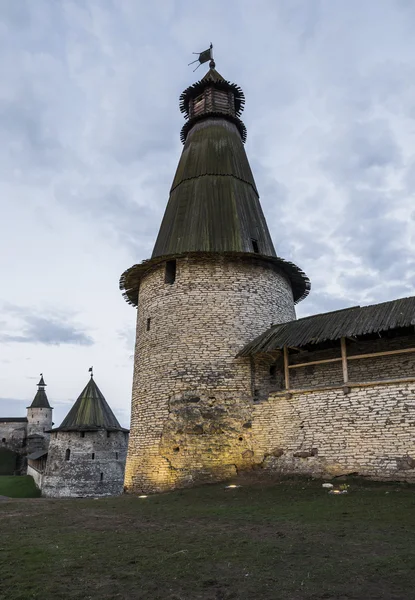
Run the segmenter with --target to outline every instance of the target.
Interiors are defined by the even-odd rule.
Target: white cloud
[[[412,3],[404,0],[371,2],[319,0],[237,0],[196,3],[189,0],[108,0],[67,0],[60,2],[22,0],[3,4],[0,31],[0,209],[0,301],[28,308],[25,324],[37,328],[55,311],[76,317],[76,331],[95,340],[93,345],[2,344],[0,349],[2,397],[28,399],[35,391],[28,377],[43,371],[49,380],[48,392],[52,403],[74,401],[86,383],[88,366],[94,364],[97,381],[112,407],[128,423],[132,371],[131,346],[136,312],[125,304],[118,289],[119,276],[128,266],[150,256],[180,153],[179,131],[184,120],[177,107],[180,92],[205,72],[203,66],[194,74],[186,66],[192,54],[213,41],[218,71],[243,87],[247,101],[244,119],[248,129],[247,150],[277,252],[302,267],[312,280],[312,296],[297,307],[300,315],[413,294],[415,272],[414,175],[415,11]],[[1,334],[23,336],[24,332],[9,333],[10,320],[2,315]]]

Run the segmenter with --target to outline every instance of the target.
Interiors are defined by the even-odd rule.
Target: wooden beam
[[[342,361],[343,379],[344,383],[347,384],[348,380],[348,370],[347,357],[346,340],[343,336],[341,339],[341,357]]]
[[[406,348],[408,349],[403,349],[371,353],[355,355],[348,355],[347,358],[348,361],[353,360],[369,358],[377,358],[375,357],[394,355],[411,353],[415,352],[415,348]],[[325,359],[289,365],[289,369],[304,367],[311,365],[315,365],[328,363],[339,362],[343,360],[341,356],[340,358]]]
[[[287,346],[284,346],[283,350],[284,360],[284,365],[285,385],[285,390],[289,390],[290,386],[289,373],[289,357],[288,350]]]
[[[340,356],[339,358],[327,359],[318,360],[314,361],[311,361],[304,363],[295,364],[289,365],[289,369],[297,368],[312,365],[330,363],[335,362],[339,362],[342,360]]]
[[[362,359],[367,358],[371,358],[383,356],[395,355],[400,354],[411,353],[415,352],[415,348],[406,348],[408,349],[403,349],[387,351],[378,352],[374,353],[370,353],[357,355],[350,355],[348,356],[348,360]]]

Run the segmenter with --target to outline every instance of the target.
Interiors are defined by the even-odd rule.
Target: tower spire
[[[260,203],[256,185],[244,147],[246,128],[240,117],[244,109],[245,99],[242,89],[237,85],[226,80],[216,69],[211,47],[196,58],[200,64],[209,61],[210,68],[203,78],[187,88],[180,96],[180,109],[186,120],[181,132],[181,139],[184,146],[170,191],[170,196],[153,251],[151,259],[129,269],[121,276],[120,285],[128,302],[137,305],[138,291],[142,277],[158,262],[181,257],[191,253],[227,256],[231,255],[246,259],[266,261],[270,268],[283,271],[290,282],[295,303],[307,296],[310,286],[308,278],[297,266],[279,257],[276,253]]]
[[[45,390],[46,384],[43,377],[43,375],[41,372],[39,382],[37,385],[38,389],[34,398],[29,408],[51,408]]]

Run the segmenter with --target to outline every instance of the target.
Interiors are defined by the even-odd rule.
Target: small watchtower
[[[27,409],[27,430],[28,452],[32,452],[37,450],[46,449],[49,443],[50,434],[49,432],[52,427],[52,413],[53,409],[49,403],[45,389],[46,384],[41,373],[37,392],[31,404]]]
[[[90,379],[73,406],[59,427],[51,430],[51,438],[46,469],[42,485],[42,495],[54,497],[70,497],[109,496],[123,493],[124,470],[128,440],[128,429],[122,428],[96,383],[91,372]]]

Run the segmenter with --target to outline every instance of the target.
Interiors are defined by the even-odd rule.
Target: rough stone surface
[[[47,449],[49,441],[49,434],[45,432],[52,427],[52,408],[29,408],[27,411],[27,422],[23,421],[7,421],[2,422],[0,417],[0,447],[6,447],[21,454],[29,453],[41,449]]]
[[[145,277],[140,287],[137,327],[130,438],[126,469],[125,485],[128,492],[161,491],[202,481],[218,480],[233,476],[238,469],[253,467],[253,429],[243,425],[251,422],[252,399],[255,394],[255,375],[252,362],[247,358],[234,358],[241,348],[272,323],[289,321],[295,318],[291,287],[285,277],[264,265],[218,257],[214,259],[187,258],[178,260],[175,284],[165,284],[165,266],[161,265]]]
[[[60,431],[53,433],[50,441],[47,464],[42,483],[42,495],[50,497],[92,497],[116,495],[121,494],[123,489],[124,471],[128,437],[127,433],[120,431],[108,432],[104,430],[97,431],[86,431],[83,438],[80,432],[70,432]],[[66,453],[68,449],[70,453],[69,460],[66,460]]]
[[[385,379],[392,379],[415,375],[415,353],[385,356],[367,359],[348,360],[348,373],[350,382],[367,382]],[[343,385],[343,375],[341,362],[312,365],[290,370],[290,388],[294,390],[329,385]],[[284,389],[284,374],[282,353],[278,352],[276,357],[257,355],[255,359],[255,364],[257,399],[261,400],[269,397],[270,393]],[[348,343],[347,350],[348,356],[409,348],[415,346],[415,336],[400,336],[392,339],[386,338]],[[290,364],[298,364],[313,361],[340,357],[340,342],[337,347],[323,350],[304,351],[290,355]],[[269,370],[273,367],[272,376]]]
[[[46,443],[48,443],[50,434],[46,432],[52,428],[52,408],[33,408],[29,407],[27,411],[27,417],[28,421],[27,426],[27,430],[28,436],[33,435],[42,435],[45,439]]]
[[[415,382],[414,383],[384,384],[352,389],[349,395],[344,396],[342,388],[296,393],[289,400],[284,394],[274,395],[254,408],[252,434],[255,441],[255,460],[264,468],[278,473],[303,474],[318,476],[340,475],[353,472],[378,479],[415,481]],[[280,456],[273,455],[273,449],[277,446],[284,451]]]
[[[25,445],[27,434],[27,423],[19,421],[13,422],[1,422],[0,418],[0,447],[6,447],[14,451],[21,452]]]

